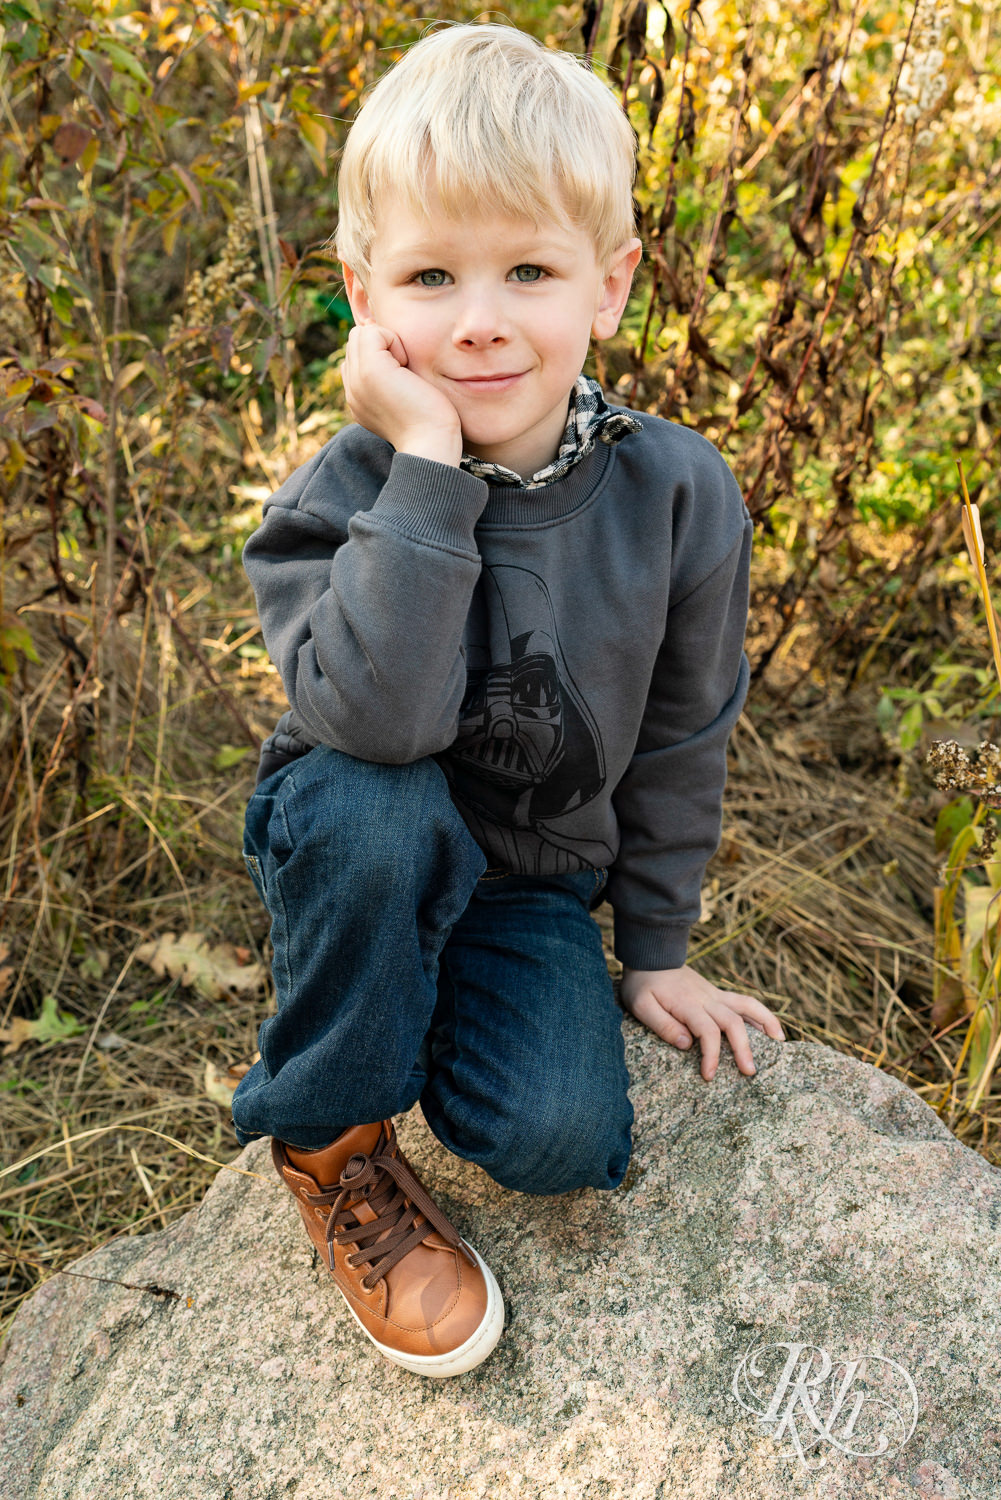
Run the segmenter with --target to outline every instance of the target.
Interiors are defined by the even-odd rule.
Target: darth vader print
[[[532,835],[551,851],[538,867],[552,868],[554,849],[571,850],[576,842],[559,834],[558,819],[591,801],[605,784],[605,760],[597,725],[571,675],[561,649],[552,602],[545,581],[531,570],[511,565],[484,566],[476,600],[467,624],[466,655],[467,680],[456,741],[438,758],[471,831],[493,850],[505,848],[504,830],[518,830],[519,864],[524,867]],[[566,862],[567,868],[579,867],[579,857]]]

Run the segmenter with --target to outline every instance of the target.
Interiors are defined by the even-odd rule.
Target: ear
[[[634,272],[642,256],[642,242],[634,237],[620,245],[613,254],[608,272],[605,277],[601,294],[592,325],[592,334],[597,339],[607,339],[616,332],[628,299]]]
[[[347,296],[355,324],[362,325],[375,321],[368,295],[358,274],[347,263],[341,262]]]

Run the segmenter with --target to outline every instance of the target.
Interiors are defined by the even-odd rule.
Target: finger
[[[390,353],[398,364],[408,365],[408,358],[406,350],[399,336],[391,328],[373,322],[365,326],[365,343],[369,349],[380,354],[384,352]]]
[[[658,1003],[650,990],[643,990],[630,1002],[624,1003],[631,1014],[664,1041],[680,1047],[691,1046],[691,1039],[684,1025]]]
[[[406,349],[402,341],[398,335],[390,330],[386,330],[390,337],[390,341],[388,347],[390,352],[401,366],[407,366],[409,361]]]
[[[749,998],[734,995],[729,992],[717,992],[717,999],[693,1003],[686,1019],[688,1026],[699,1038],[702,1057],[701,1072],[705,1081],[712,1081],[718,1069],[722,1034],[726,1033],[735,1057],[739,1054],[746,1065],[740,1070],[751,1074],[755,1071],[748,1037],[739,1014],[729,1006],[729,1002]]]
[[[776,1040],[786,1041],[786,1035],[780,1023],[776,1017],[770,1016],[764,1024],[753,1022],[757,1029]]]
[[[777,1040],[786,1041],[786,1035],[777,1017],[759,1002],[751,1000],[759,1012],[764,1011],[763,1017],[760,1021],[745,1013],[745,1019],[759,1031]]]
[[[353,404],[351,390],[351,382],[345,361],[341,368],[342,387],[344,394],[346,404],[353,415]]]
[[[748,1035],[743,1020],[738,1014],[732,1013],[729,1019],[722,1022],[739,1070],[746,1075],[753,1075],[756,1071]]]
[[[666,1034],[664,1026],[677,1028],[679,1035],[691,1035],[698,1038],[700,1045],[702,1077],[707,1081],[711,1080],[718,1067],[721,1037],[720,1029],[703,1004],[692,997],[676,998],[672,1000],[673,1009],[682,1015],[673,1014],[654,999],[652,992],[646,990],[641,998],[650,997],[651,1003],[661,1015],[660,1025],[652,1026],[666,1040],[674,1040],[674,1036]],[[691,1045],[690,1037],[688,1043],[675,1042],[680,1046]]]
[[[763,1033],[777,1040],[786,1040],[785,1034],[779,1020],[761,1001],[751,996],[724,991],[727,1002],[737,1010],[747,1022]]]
[[[690,1030],[699,1038],[701,1057],[701,1073],[704,1080],[710,1082],[715,1075],[718,1067],[722,1032],[706,1012],[702,1012],[696,1019],[690,1018],[688,1023]]]

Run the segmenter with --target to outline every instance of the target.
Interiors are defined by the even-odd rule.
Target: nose
[[[509,321],[499,298],[485,288],[470,288],[459,304],[456,313],[452,337],[456,347],[486,347],[495,343],[503,343],[509,339],[511,332]]]

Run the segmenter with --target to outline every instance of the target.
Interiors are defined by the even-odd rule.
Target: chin
[[[469,429],[463,428],[463,442],[469,452],[471,444],[478,448],[498,449],[501,445],[508,445],[518,437],[519,433],[506,433],[494,431],[485,431],[481,429]],[[487,461],[501,462],[502,460],[493,459]]]

